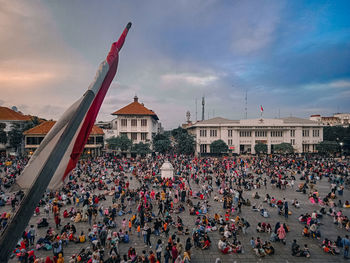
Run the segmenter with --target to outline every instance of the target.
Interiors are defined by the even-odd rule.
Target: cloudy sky
[[[173,128],[185,121],[186,110],[190,110],[192,121],[196,118],[196,98],[198,101],[198,118],[200,118],[200,101],[203,94],[207,100],[205,118],[217,116],[233,119],[244,118],[245,94],[248,93],[248,118],[259,117],[259,104],[263,105],[265,117],[291,116],[307,117],[311,114],[329,115],[335,112],[350,112],[350,36],[349,1],[271,1],[205,0],[111,1],[97,0],[55,1],[14,1],[0,0],[0,105],[7,106],[16,105],[23,113],[56,119],[63,113],[65,109],[83,94],[92,80],[99,64],[105,57],[111,44],[119,35],[127,22],[132,21],[133,25],[121,54],[118,72],[101,109],[98,120],[112,120],[111,113],[131,102],[134,95],[149,108],[156,112],[165,128]]]

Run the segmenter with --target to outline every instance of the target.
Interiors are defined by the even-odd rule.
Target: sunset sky
[[[121,53],[118,72],[101,109],[98,120],[112,120],[111,113],[131,102],[135,94],[146,107],[155,111],[166,129],[173,128],[184,122],[187,109],[191,112],[191,119],[195,121],[195,99],[198,98],[198,119],[200,115],[200,102],[202,95],[206,97],[206,117],[218,116],[233,119],[244,119],[245,91],[248,95],[248,118],[260,117],[260,105],[264,106],[264,117],[295,116],[308,118],[312,114],[330,115],[336,112],[350,112],[350,1],[282,1],[188,0],[128,1],[80,0],[14,1],[0,0],[0,106],[17,106],[23,113],[37,115],[49,119],[56,119],[76,100],[83,94],[92,80],[100,63],[106,56],[112,42],[116,40],[129,20],[133,24]]]

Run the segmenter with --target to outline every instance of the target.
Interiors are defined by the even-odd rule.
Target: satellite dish
[[[16,106],[12,106],[12,108],[11,109],[16,112],[18,112],[18,108]]]

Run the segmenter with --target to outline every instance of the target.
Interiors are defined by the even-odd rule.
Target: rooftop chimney
[[[138,102],[138,98],[135,94],[134,98],[134,102]]]

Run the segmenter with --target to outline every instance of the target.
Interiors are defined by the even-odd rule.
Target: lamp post
[[[343,155],[343,147],[344,143],[342,142],[338,143],[340,144],[340,148],[341,152],[340,150],[341,155],[341,159]]]
[[[199,150],[198,154],[199,160],[201,157],[201,141],[202,140],[198,139]]]

